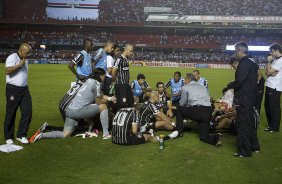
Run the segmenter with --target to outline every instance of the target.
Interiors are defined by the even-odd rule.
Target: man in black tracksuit
[[[258,71],[259,67],[249,55],[247,55],[248,51],[248,45],[244,42],[240,42],[235,45],[236,58],[240,59],[238,67],[235,74],[235,81],[228,84],[228,89],[234,89],[234,104],[236,105],[236,109],[237,115],[236,114],[237,136],[237,141],[238,153],[235,153],[234,156],[247,157],[251,156],[252,151],[259,152],[260,148],[257,136],[257,117],[254,111],[254,108],[257,102],[257,87]]]

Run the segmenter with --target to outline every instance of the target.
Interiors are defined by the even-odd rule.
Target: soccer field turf
[[[266,120],[263,106],[258,134],[261,145],[261,153],[255,154],[250,158],[236,158],[231,155],[236,151],[235,144],[235,137],[228,134],[223,134],[223,146],[219,148],[201,142],[195,129],[190,132],[184,133],[184,137],[175,140],[165,141],[165,150],[159,150],[159,143],[153,143],[130,147],[115,145],[109,140],[102,140],[101,135],[97,138],[82,139],[73,137],[65,139],[42,140],[33,144],[23,146],[24,150],[9,154],[0,153],[0,184],[21,183],[94,183],[160,183],[164,184],[171,183],[202,183],[282,183],[282,144],[281,133],[265,133]],[[29,65],[29,85],[33,103],[33,116],[28,135],[31,136],[42,123],[46,121],[53,125],[62,126],[63,122],[58,109],[58,101],[68,89],[74,78],[66,65]],[[135,79],[138,73],[143,73],[153,89],[155,89],[155,83],[159,81],[167,82],[169,78],[173,77],[173,73],[177,70],[181,71],[183,75],[188,72],[192,73],[193,69],[176,68],[157,68],[131,67],[131,80]],[[201,76],[208,78],[210,94],[216,98],[221,97],[221,89],[234,78],[234,70],[212,69],[200,69]],[[0,144],[4,144],[3,131],[3,124],[5,112],[5,81],[4,64],[0,64],[0,118],[1,122],[0,131]],[[18,112],[16,123],[16,131],[20,116]]]

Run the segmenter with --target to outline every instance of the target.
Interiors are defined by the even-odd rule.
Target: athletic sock
[[[64,138],[64,133],[61,131],[52,131],[50,132],[44,133],[42,134],[42,138],[40,139],[45,138],[43,139],[58,138]]]
[[[103,131],[103,135],[109,135],[108,126],[109,128],[109,120],[108,113],[108,109],[103,110],[100,114],[100,119],[102,126]]]
[[[54,131],[63,131],[64,128],[63,127],[59,127],[53,126],[48,125],[48,127],[47,125],[45,130]]]

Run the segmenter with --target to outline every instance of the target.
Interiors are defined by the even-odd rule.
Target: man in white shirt
[[[269,55],[267,59],[268,61],[266,65],[266,72],[267,78],[266,83],[265,104],[265,111],[267,119],[268,124],[268,128],[265,129],[265,131],[272,132],[279,132],[280,127],[281,113],[280,103],[280,99],[282,88],[282,50],[281,45],[277,44],[274,44],[270,46],[270,48],[271,55]]]
[[[18,52],[10,55],[8,57],[6,60],[6,112],[4,124],[4,134],[7,144],[12,144],[14,137],[14,130],[16,114],[18,107],[20,107],[21,113],[21,119],[19,123],[17,135],[16,139],[22,143],[25,144],[29,143],[26,137],[29,126],[32,116],[32,102],[30,94],[27,83],[28,79],[28,63],[26,59],[28,55],[31,51],[31,46],[26,43],[22,43],[19,48]]]

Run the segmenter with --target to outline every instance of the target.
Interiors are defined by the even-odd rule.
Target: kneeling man
[[[77,126],[80,119],[85,119],[94,117],[96,114],[100,113],[100,120],[102,125],[103,131],[103,139],[110,139],[111,137],[108,130],[109,123],[108,110],[106,104],[91,104],[95,101],[96,103],[102,99],[110,101],[115,101],[115,97],[109,97],[101,93],[101,83],[105,77],[105,71],[101,69],[96,69],[90,76],[79,90],[78,92],[69,105],[66,109],[66,118],[63,131],[54,131],[43,133],[47,128],[45,123],[41,128],[40,127],[37,131],[30,139],[29,142],[34,142],[40,139],[57,138],[64,138],[70,136],[74,131]]]

